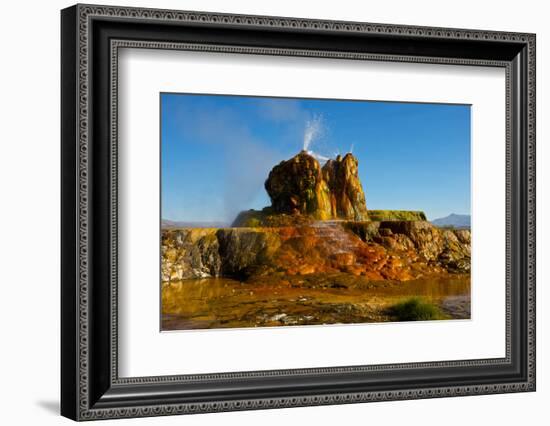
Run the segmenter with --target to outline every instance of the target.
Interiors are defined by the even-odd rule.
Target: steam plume
[[[304,133],[303,146],[303,150],[308,151],[310,146],[314,140],[320,136],[322,132],[322,118],[320,115],[316,115],[311,119],[306,122],[306,127]]]

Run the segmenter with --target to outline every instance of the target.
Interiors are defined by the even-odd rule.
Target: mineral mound
[[[272,202],[273,213],[288,214],[299,214],[308,215],[320,220],[326,220],[333,217],[331,208],[329,187],[323,178],[323,174],[319,162],[307,152],[303,151],[290,159],[281,162],[272,169],[265,183],[265,188]]]
[[[358,161],[350,152],[343,157],[337,156],[335,160],[330,159],[325,164],[322,169],[323,178],[329,188],[332,218],[355,220],[366,220],[368,217],[365,197],[361,183],[358,174]]]
[[[350,152],[343,157],[339,156],[334,160],[328,160],[322,168],[317,159],[304,150],[293,157],[278,164],[271,170],[265,183],[265,188],[271,200],[271,205],[260,212],[254,210],[241,212],[232,226],[267,225],[280,222],[281,218],[286,225],[293,221],[303,222],[308,219],[317,220],[367,220],[368,216],[364,192],[358,174],[358,161]]]
[[[449,273],[468,274],[470,269],[470,231],[441,229],[427,222],[422,211],[378,210],[367,211],[365,196],[358,172],[358,161],[351,153],[328,160],[322,167],[317,159],[304,150],[297,155],[274,166],[265,182],[265,188],[271,200],[271,205],[261,210],[241,211],[230,228],[165,228],[162,234],[162,283],[188,279],[219,277],[230,277],[246,281],[261,277],[290,277],[317,274],[347,274],[349,279],[406,281],[432,275]]]

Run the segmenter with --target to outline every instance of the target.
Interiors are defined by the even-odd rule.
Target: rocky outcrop
[[[316,219],[323,220],[332,218],[329,189],[323,178],[319,162],[306,152],[302,151],[291,159],[281,162],[271,170],[265,184],[265,188],[271,199],[273,212],[281,214],[297,214],[308,215]]]
[[[368,216],[365,197],[361,183],[358,174],[358,161],[350,152],[342,158],[339,154],[335,160],[329,159],[322,168],[323,177],[329,189],[330,193],[331,214],[333,218],[339,218],[355,220],[366,220]]]
[[[385,221],[383,222],[347,222],[343,225],[360,237],[363,241],[377,243],[391,249],[399,251],[408,250],[413,250],[429,262],[436,263],[449,272],[469,273],[470,269],[471,247],[471,235],[470,230],[461,229],[455,230],[438,228],[425,221]]]
[[[261,268],[280,245],[279,233],[259,228],[251,229],[217,228],[187,228],[185,229],[163,229],[162,234],[162,245],[161,249],[162,261],[161,275],[163,282],[174,281],[192,278],[206,278],[222,276],[228,276],[244,278],[259,272]]]
[[[382,222],[334,221],[319,221],[305,225],[293,226],[245,228],[163,230],[162,241],[162,279],[164,283],[190,278],[226,276],[244,280],[275,275],[285,276],[336,273],[342,272],[363,277],[368,280],[409,280],[432,274],[468,273],[470,269],[470,231],[441,229],[423,221],[386,221]]]
[[[197,278],[216,277],[220,275],[222,270],[222,260],[219,253],[219,244],[215,228],[188,228],[184,229],[162,229],[161,250],[162,261],[161,264],[161,278],[163,282],[174,281],[191,278]]]
[[[328,160],[322,167],[315,157],[304,151],[288,160],[281,162],[271,170],[265,183],[265,188],[273,204],[261,210],[244,210],[236,217],[231,226],[236,227],[262,227],[303,226],[316,220],[393,221],[426,221],[426,215],[421,211],[389,210],[367,210],[365,196],[358,172],[358,161],[351,153]]]
[[[219,251],[219,255],[221,259],[221,270],[224,275],[245,279],[250,276],[256,274],[261,274],[266,265],[270,263],[270,259],[281,245],[281,238],[278,232],[272,232],[264,230],[260,228],[252,229],[230,229],[221,229],[216,232],[216,236],[218,240]]]
[[[320,220],[337,219],[362,220],[367,219],[367,211],[364,193],[358,174],[358,161],[350,152],[343,157],[339,156],[334,160],[328,160],[322,168],[317,160],[306,152],[302,151],[291,159],[283,161],[272,169],[265,183],[265,188],[272,201],[271,208],[275,214],[304,215]]]

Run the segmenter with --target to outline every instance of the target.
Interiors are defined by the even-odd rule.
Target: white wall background
[[[59,392],[59,144],[59,9],[73,4],[67,1],[53,0],[46,2],[33,1],[11,2],[2,6],[0,86],[0,200],[0,325],[1,329],[0,352],[0,416],[3,424],[69,424],[68,420],[58,416]],[[224,424],[257,425],[314,423],[319,425],[355,422],[390,425],[406,423],[410,425],[467,425],[489,420],[492,424],[513,425],[528,422],[544,424],[548,415],[547,405],[550,400],[550,360],[548,348],[550,340],[550,297],[546,285],[550,276],[547,260],[550,256],[550,230],[544,218],[550,216],[550,170],[544,166],[550,161],[550,150],[546,142],[550,127],[545,119],[550,113],[548,82],[550,71],[550,34],[544,2],[535,0],[513,1],[506,0],[445,2],[429,0],[379,2],[270,0],[261,2],[249,0],[153,0],[112,1],[104,0],[102,4],[112,4],[180,9],[436,26],[537,32],[538,162],[538,228],[537,232],[538,250],[538,391],[534,393],[413,401],[201,415],[150,419],[119,420],[120,424],[174,424],[205,425]]]

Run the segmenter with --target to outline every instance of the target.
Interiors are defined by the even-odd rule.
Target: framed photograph
[[[61,412],[73,420],[86,420],[515,392],[535,391],[535,34],[84,5],[77,5],[61,11],[62,85],[62,343]]]

